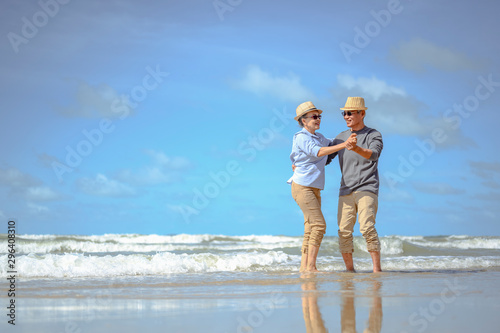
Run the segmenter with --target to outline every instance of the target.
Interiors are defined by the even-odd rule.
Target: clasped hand
[[[356,147],[357,143],[357,135],[354,133],[352,133],[349,138],[345,141],[346,145],[346,149],[351,150],[352,150]]]

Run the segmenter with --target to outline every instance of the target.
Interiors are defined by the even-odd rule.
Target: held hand
[[[350,143],[356,144],[357,142],[357,135],[356,133],[352,133],[348,139],[347,141],[352,142]]]
[[[349,138],[345,141],[346,145],[346,149],[351,150],[356,146],[357,142],[357,136],[354,132],[353,134],[351,134]]]
[[[295,170],[296,166],[293,164],[292,163],[292,167],[293,173]]]

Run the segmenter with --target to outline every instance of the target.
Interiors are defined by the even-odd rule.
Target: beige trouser
[[[308,253],[308,245],[320,246],[324,235],[326,231],[326,223],[321,210],[321,197],[320,192],[321,190],[316,188],[303,186],[292,182],[292,196],[301,209],[304,215],[304,237],[302,247],[302,253]]]
[[[366,241],[368,251],[380,251],[380,244],[377,232],[375,228],[375,221],[378,205],[378,198],[376,194],[366,191],[359,191],[344,196],[340,196],[338,205],[339,247],[341,253],[351,253],[354,251],[352,234],[356,220],[356,215],[358,215],[358,219],[360,226],[360,231]]]

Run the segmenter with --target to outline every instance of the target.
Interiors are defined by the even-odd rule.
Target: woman
[[[321,210],[321,198],[320,191],[324,188],[325,178],[324,169],[328,155],[345,148],[349,142],[355,143],[355,133],[343,143],[333,146],[329,146],[333,141],[316,132],[320,127],[322,110],[317,109],[311,101],[300,104],[297,108],[295,118],[302,130],[294,134],[292,150],[290,157],[294,166],[294,173],[289,181],[292,187],[292,196],[301,209],[304,215],[304,237],[301,252],[302,253],[300,271],[318,272],[316,265],[316,261],[320,245],[326,229],[326,223]]]

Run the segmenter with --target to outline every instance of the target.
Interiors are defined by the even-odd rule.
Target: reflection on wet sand
[[[325,325],[318,303],[319,294],[317,291],[318,280],[314,277],[301,276],[305,278],[302,286],[303,293],[302,302],[303,315],[307,333],[317,333],[328,332]],[[356,321],[355,300],[356,296],[355,287],[355,282],[351,277],[347,277],[340,281],[341,293],[341,333],[356,333]],[[369,316],[366,329],[362,332],[381,332],[383,314],[382,307],[382,299],[380,295],[380,290],[383,284],[376,279],[368,279],[370,280],[359,281],[355,281],[364,283],[369,282],[372,286],[363,293],[362,297],[371,297]]]
[[[303,315],[307,333],[319,333],[328,332],[325,327],[323,319],[317,302],[318,298],[317,287],[317,281],[314,279],[310,279],[302,284],[302,290],[309,292],[303,293],[302,301]]]
[[[341,324],[341,332],[345,333],[356,332],[355,294],[354,283],[352,280],[346,280],[341,282],[342,290]],[[372,300],[371,300],[369,316],[367,324],[368,326],[363,332],[380,332],[381,330],[383,313],[382,308],[382,300],[380,294],[380,290],[382,285],[380,281],[372,280],[371,283],[371,289],[367,291],[367,296],[371,296]]]

